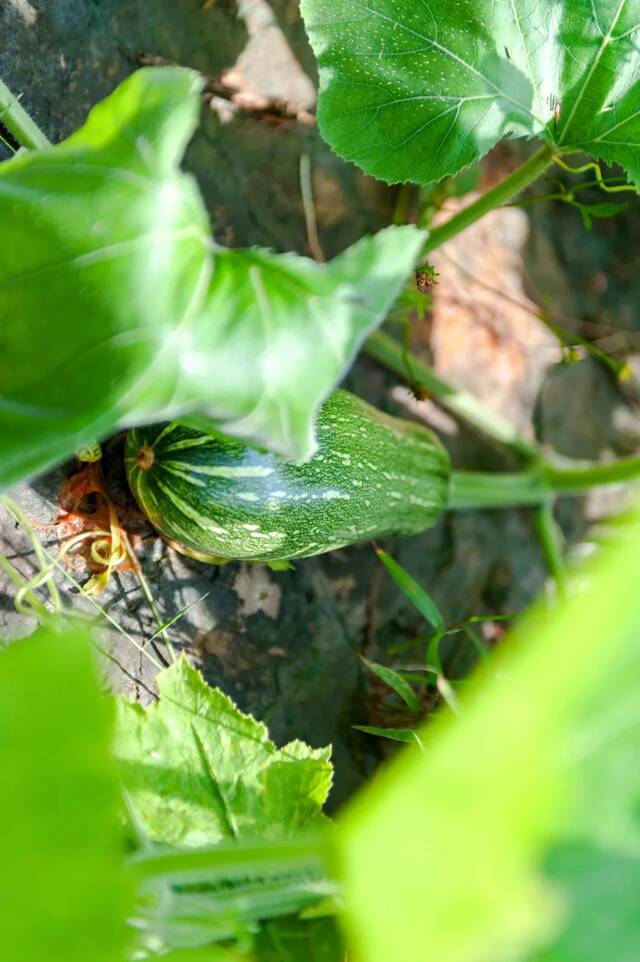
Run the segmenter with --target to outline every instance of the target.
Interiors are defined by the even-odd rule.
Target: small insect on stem
[[[416,270],[415,274],[417,290],[422,294],[426,294],[430,292],[434,284],[436,284],[439,274],[432,265],[426,264]]]

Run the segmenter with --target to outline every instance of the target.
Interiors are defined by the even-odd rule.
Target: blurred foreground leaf
[[[640,957],[640,601],[637,584],[640,567],[640,517],[621,530],[620,543],[603,550],[587,576],[582,572],[570,602],[555,611],[535,610],[520,625],[467,691],[459,716],[443,715],[421,733],[425,753],[409,749],[354,800],[339,822],[347,920],[358,962],[476,962],[483,960],[554,962],[630,962]]]
[[[108,700],[99,691],[87,638],[79,631],[42,629],[26,641],[16,642],[0,655],[0,957],[6,962],[122,962],[128,939],[124,922],[130,908],[122,865],[122,840],[117,818],[119,796],[116,777],[109,757],[110,717]]]

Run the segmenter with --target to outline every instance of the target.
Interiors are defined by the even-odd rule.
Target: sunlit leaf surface
[[[157,677],[161,700],[147,709],[123,699],[118,699],[116,754],[130,796],[142,828],[152,838],[171,844],[202,845],[245,836],[263,837],[289,835],[312,826],[320,814],[331,784],[332,772],[328,749],[313,749],[298,740],[278,749],[269,738],[266,727],[249,715],[243,714],[224,693],[208,687],[199,672],[183,658]]]
[[[379,323],[401,289],[425,236],[413,227],[393,228],[361,241],[325,267],[295,255],[278,256],[268,251],[226,251],[213,243],[204,206],[194,180],[179,169],[183,151],[197,123],[201,82],[196,73],[181,68],[149,68],[136,72],[90,114],[86,125],[57,147],[15,157],[0,166],[0,213],[4,235],[0,256],[0,489],[31,475],[121,427],[196,413],[209,425],[269,448],[290,460],[304,460],[315,451],[314,418],[321,403],[347,369],[366,334]]]
[[[640,957],[640,644],[640,607],[636,582],[640,563],[640,520],[637,516],[621,534],[621,543],[604,551],[582,585],[575,585],[572,599],[557,611],[534,610],[491,659],[461,702],[460,715],[444,714],[421,731],[423,750],[411,749],[358,796],[341,820],[341,852],[347,909],[345,917],[361,962],[474,962],[498,959],[508,962],[598,962],[604,958],[627,962]]]
[[[302,0],[303,17],[320,66],[321,90],[319,117],[322,132],[337,152],[383,180],[427,183],[455,173],[473,162],[505,136],[541,137],[564,151],[580,149],[604,160],[621,164],[635,181],[640,183],[640,46],[640,0],[368,0]]]

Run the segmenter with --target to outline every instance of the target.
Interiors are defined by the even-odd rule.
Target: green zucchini
[[[174,422],[133,429],[127,436],[125,457],[128,480],[138,504],[158,531],[179,550],[203,561],[244,560],[276,562],[323,553],[365,539],[392,534],[415,534],[432,525],[448,501],[449,465],[447,453],[434,436],[422,426],[384,414],[348,392],[340,390],[333,393],[321,408],[317,423],[319,450],[308,462],[298,466],[225,436],[203,434]]]

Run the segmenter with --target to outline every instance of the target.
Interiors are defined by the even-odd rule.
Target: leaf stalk
[[[188,884],[204,880],[243,878],[254,874],[264,876],[285,872],[306,871],[325,871],[329,857],[328,838],[327,833],[319,833],[314,836],[293,838],[269,842],[249,840],[191,849],[145,852],[132,856],[128,864],[140,883],[166,881],[173,883]]]
[[[525,459],[532,460],[539,458],[539,451],[536,445],[528,441],[505,419],[486,408],[479,400],[469,393],[458,390],[440,378],[431,367],[410,353],[411,371],[418,383],[437,399],[440,405],[487,436],[506,446]],[[365,343],[365,350],[370,356],[401,377],[406,379],[408,373],[403,348],[392,337],[381,331],[372,333]]]
[[[532,156],[509,175],[475,201],[464,208],[444,223],[431,231],[423,249],[423,256],[427,255],[495,209],[511,201],[546,171],[552,165],[557,162],[557,154],[551,145],[546,144],[535,152]]]
[[[30,116],[24,109],[17,98],[0,78],[0,121],[22,147],[32,150],[42,149],[52,145],[49,140]]]

